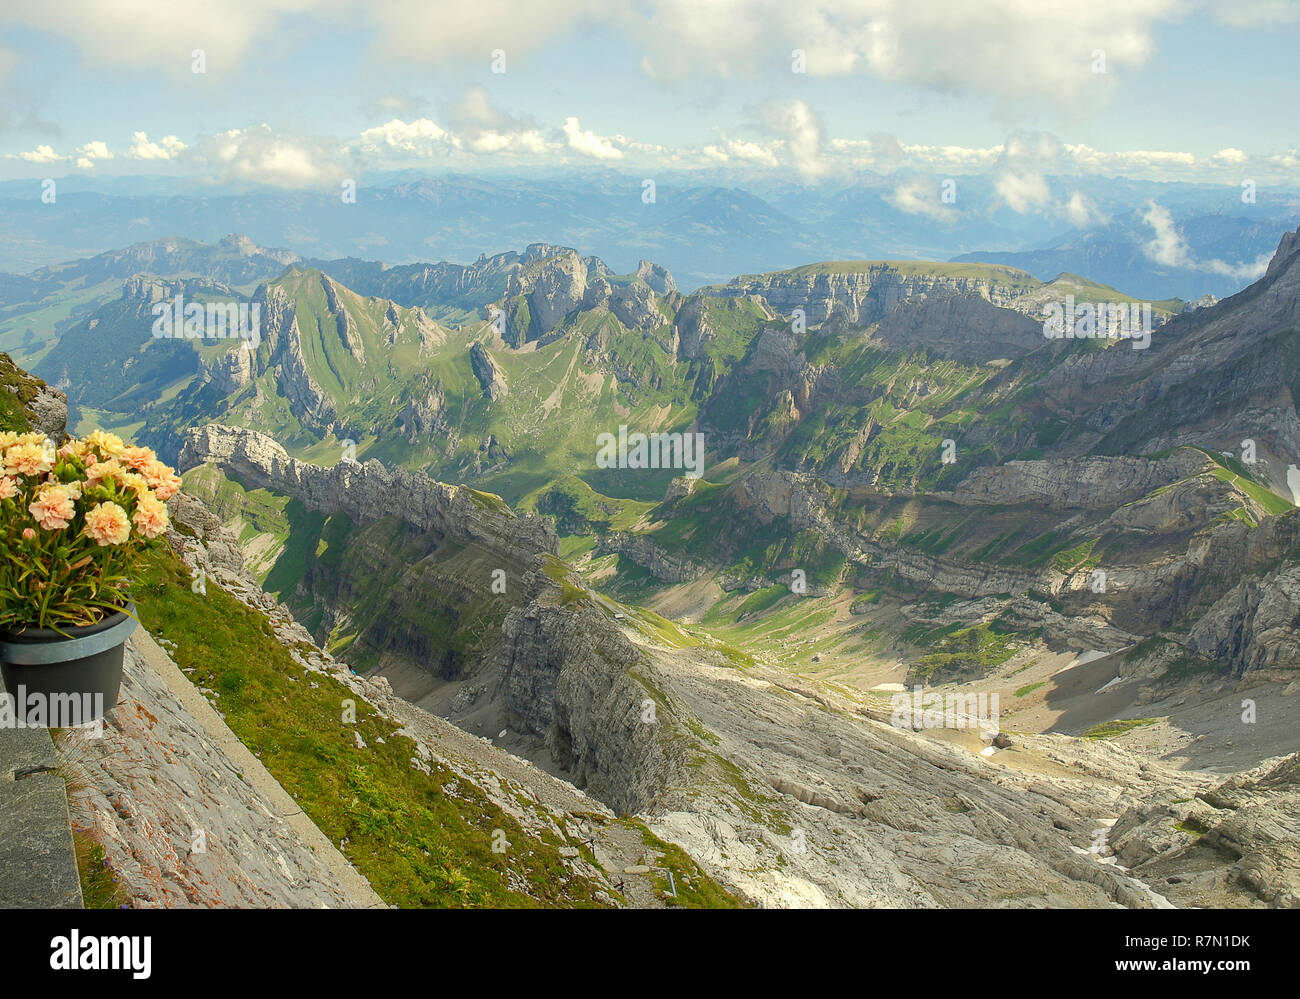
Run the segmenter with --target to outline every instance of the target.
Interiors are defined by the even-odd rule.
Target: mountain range
[[[185,495],[199,505],[189,557],[256,609],[281,605],[298,638],[382,686],[371,693],[453,721],[622,812],[638,815],[737,896],[761,904],[1222,904],[1292,904],[1297,872],[1288,852],[1240,816],[1212,775],[1248,770],[1290,750],[1287,706],[1300,644],[1300,515],[1297,511],[1300,231],[1283,236],[1260,280],[1219,302],[1149,301],[1151,321],[1140,337],[1056,337],[1044,321],[1054,305],[1140,308],[1140,298],[1069,272],[1044,281],[1008,264],[846,260],[743,275],[684,294],[668,269],[645,259],[620,274],[598,257],[546,242],[461,263],[385,266],[363,260],[305,261],[233,236],[214,246],[175,241],[34,274],[10,295],[19,309],[79,287],[98,291],[30,345],[36,374],[68,396],[71,425],[102,425],[150,444],[184,469]],[[998,739],[899,728],[896,697],[909,686],[941,697],[998,696],[1006,706]],[[155,305],[183,301],[257,305],[257,340],[154,337]],[[600,434],[701,434],[704,474],[599,461]],[[1127,871],[1102,874],[1085,847],[1094,815],[1111,814]],[[1288,807],[1293,774],[1261,769],[1252,800],[1267,823]],[[1262,706],[1257,728],[1237,722],[1242,690]],[[950,863],[956,849],[983,873],[963,879]],[[1201,849],[1210,839],[1235,845],[1211,864]],[[1168,878],[1153,897],[1147,868]],[[925,796],[903,796],[926,773]]]

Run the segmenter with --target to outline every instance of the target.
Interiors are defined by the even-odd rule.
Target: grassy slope
[[[550,831],[535,839],[472,785],[437,767],[429,776],[411,766],[414,743],[338,680],[299,667],[262,616],[248,609],[209,581],[206,595],[193,594],[185,567],[164,547],[150,556],[135,594],[142,622],[152,633],[177,643],[176,660],[198,686],[212,689],[226,721],[334,843],[346,842],[344,853],[386,901],[404,907],[597,907],[593,884],[574,877],[561,862],[559,847],[573,845]],[[706,906],[734,905],[736,900],[682,855],[673,864],[698,887],[680,902]],[[504,853],[492,852],[494,830],[501,829],[512,846]],[[341,721],[344,703],[356,701],[356,724]],[[357,748],[355,735],[360,734],[368,748]]]

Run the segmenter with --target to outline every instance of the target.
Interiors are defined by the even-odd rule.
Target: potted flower
[[[59,448],[40,433],[0,433],[0,660],[5,686],[21,706],[42,705],[45,726],[91,722],[116,705],[122,670],[123,646],[136,624],[129,593],[139,556],[169,527],[165,501],[179,489],[180,478],[148,448],[126,446],[119,437],[99,430],[82,439],[72,439]]]

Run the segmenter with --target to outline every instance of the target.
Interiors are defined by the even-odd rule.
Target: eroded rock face
[[[191,750],[190,732],[174,732],[171,706],[153,695],[122,727],[121,737],[139,740],[146,753],[110,740],[95,757],[106,770],[84,802],[112,838],[114,868],[127,870],[143,904],[341,905],[369,903],[339,898],[329,875],[301,862],[291,841],[285,844],[268,811],[217,755]],[[615,895],[617,874],[630,866],[657,862],[637,829],[627,829],[603,801],[398,697],[384,676],[361,675],[319,648],[287,609],[261,590],[243,564],[236,540],[200,501],[182,492],[168,502],[174,522],[187,530],[168,537],[187,565],[265,617],[273,635],[307,673],[336,679],[398,725],[415,746],[410,768],[439,781],[441,793],[468,809],[482,807],[463,787],[482,794],[530,836],[552,838],[558,834],[590,847],[602,867],[592,866],[576,848],[561,849],[562,877],[590,883],[605,904],[660,908],[665,902],[645,883],[618,884],[625,903]],[[588,615],[537,603],[526,610],[538,628],[522,627],[509,638],[510,690],[521,715],[551,732],[556,750],[569,746],[569,765],[578,781],[628,807],[657,793],[655,783],[674,771],[669,746],[641,718],[641,706],[650,693],[630,676],[631,666],[653,670],[622,636]],[[209,810],[222,812],[209,828],[209,836],[221,835],[221,849],[200,864],[169,849],[190,821],[208,821]],[[627,702],[636,706],[636,724],[613,720]],[[468,702],[484,695],[487,684],[477,684]],[[159,742],[171,749],[158,759],[152,751]],[[150,785],[131,801],[137,785]]]
[[[257,292],[261,307],[263,340],[269,345],[269,358],[265,365],[275,371],[279,389],[289,402],[295,414],[304,424],[322,431],[331,430],[338,418],[337,409],[329,396],[315,380],[309,371],[302,352],[302,335],[297,322],[296,312],[283,288],[264,286]]]
[[[629,328],[647,331],[663,324],[666,320],[656,307],[655,294],[650,285],[637,281],[618,288],[609,295],[609,307],[616,317]]]
[[[521,312],[515,308],[507,322],[506,340],[516,347],[535,340],[543,345],[563,333],[560,329],[568,315],[578,309],[608,308],[626,327],[648,332],[669,321],[657,308],[656,297],[661,295],[679,298],[671,273],[644,260],[630,281],[616,281],[606,265],[596,257],[583,257],[574,250],[542,243],[528,246],[518,265],[508,273],[504,299],[507,306],[523,301],[527,321],[520,321]]]
[[[1002,308],[1014,308],[1023,301],[1026,311],[1038,311],[1037,301],[1029,303],[1029,287],[1023,284],[1024,274],[1008,268],[1005,282],[983,277],[951,277],[936,273],[906,274],[888,263],[883,262],[857,273],[813,273],[794,271],[738,278],[720,288],[720,293],[734,297],[760,295],[781,315],[792,315],[795,309],[804,309],[808,325],[820,324],[837,314],[844,322],[864,326],[881,321],[901,303],[937,290],[977,297]],[[1038,328],[1041,340],[1041,320]]]
[[[666,551],[649,538],[618,532],[611,532],[600,537],[597,542],[597,550],[601,553],[618,553],[636,564],[647,568],[656,579],[668,582],[686,582],[700,577],[707,571],[707,567],[684,556]]]
[[[1226,664],[1239,674],[1251,669],[1295,669],[1300,663],[1300,565],[1290,562],[1264,576],[1244,579],[1221,597],[1191,629],[1188,644],[1193,651]]]
[[[485,637],[483,659],[466,670],[477,684],[496,683],[513,725],[544,739],[555,764],[568,777],[621,812],[645,808],[675,771],[669,747],[640,717],[653,690],[636,675],[652,672],[647,660],[626,639],[607,614],[584,601],[569,607],[561,603],[561,587],[540,568],[559,544],[547,520],[517,516],[466,489],[434,482],[399,469],[388,471],[376,462],[321,468],[290,457],[274,441],[252,431],[210,426],[190,430],[182,454],[182,468],[211,460],[247,485],[257,484],[295,498],[310,509],[329,514],[341,512],[362,523],[393,515],[422,530],[506,554],[496,564],[521,564],[511,575],[511,589],[531,602],[508,612],[496,636]],[[233,541],[210,514],[186,497],[173,503],[203,542],[202,565],[228,579],[244,600],[276,615],[282,611],[248,579]],[[433,663],[445,649],[409,649],[396,613],[389,628],[383,621],[365,633],[368,643]],[[438,582],[440,599],[450,592],[469,602],[488,582],[484,579],[448,579]],[[414,566],[409,573],[393,577],[392,585],[420,585]],[[410,598],[410,593],[388,593],[387,598]]]
[[[0,391],[8,392],[16,398],[21,408],[23,417],[32,430],[43,432],[52,439],[59,440],[65,435],[68,411],[66,394],[20,368],[14,363],[8,354],[0,353]]]
[[[999,358],[1015,358],[1043,346],[1042,320],[1022,315],[1007,307],[1016,302],[1003,300],[1002,307],[994,304],[982,289],[938,285],[919,298],[905,301],[887,315],[873,330],[873,335],[890,348],[910,351],[922,348],[934,350],[942,356],[968,363],[980,363]]]
[[[448,428],[445,395],[441,382],[436,380],[430,386],[423,399],[416,396],[409,398],[405,407],[397,419],[397,425],[401,427],[408,442],[413,443],[438,433],[445,433]]]
[[[252,382],[255,372],[254,356],[251,350],[240,346],[209,359],[204,355],[199,355],[200,377],[209,382],[222,394],[228,394],[244,387]]]
[[[359,333],[356,329],[348,311],[344,306],[338,285],[322,274],[321,283],[326,296],[327,306],[337,325],[339,335],[344,345],[360,366],[365,364],[365,355],[364,346]]]
[[[610,624],[606,614],[590,606],[575,610],[544,606],[536,602],[510,612],[502,629],[502,642],[497,657],[506,704],[522,726],[544,738],[554,760],[576,785],[601,799],[617,812],[632,813],[646,809],[664,789],[678,778],[684,747],[664,734],[672,716],[668,705],[655,704],[654,722],[648,722],[647,701],[656,702],[640,678],[655,675],[649,659]]]
[[[565,251],[547,259],[540,266],[528,290],[516,276],[511,277],[512,286],[507,287],[507,294],[525,294],[537,333],[543,335],[558,327],[566,315],[583,304],[587,286],[588,266],[575,251]]]

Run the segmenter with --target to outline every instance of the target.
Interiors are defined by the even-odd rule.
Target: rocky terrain
[[[1171,905],[1164,887],[1126,873],[1108,846],[1093,847],[1098,834],[1161,789],[1173,800],[1212,790],[1213,779],[1146,760],[1108,744],[1051,737],[1013,737],[988,756],[976,731],[955,742],[892,726],[874,698],[809,683],[762,664],[739,666],[721,651],[683,641],[684,633],[647,628],[637,613],[586,590],[560,586],[508,611],[498,639],[479,667],[423,696],[447,705],[449,715],[503,727],[502,744],[621,811],[636,812],[662,839],[677,843],[725,885],[762,905],[934,906],[939,905]],[[1246,873],[1260,863],[1264,842],[1239,842],[1235,861],[1222,860],[1216,880],[1180,888],[1182,904],[1229,897],[1234,905],[1290,904],[1285,871],[1265,885]],[[191,438],[190,454],[227,431],[210,427]],[[237,559],[232,542],[204,541],[225,560]],[[240,468],[235,449],[216,444],[226,468]],[[304,483],[322,472],[301,470],[279,481]],[[1170,825],[1171,843],[1193,840]]]

